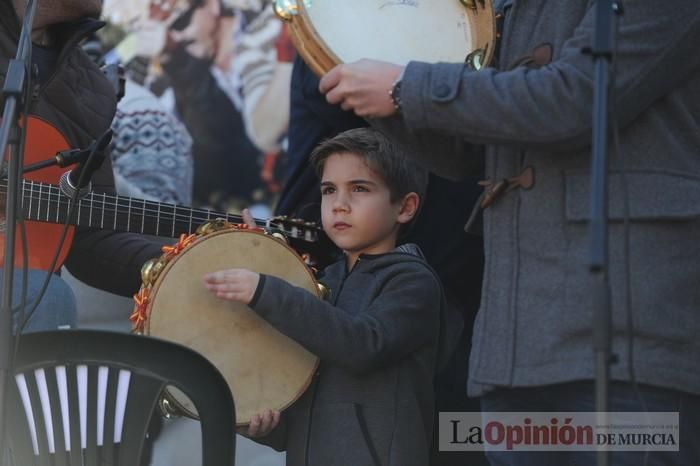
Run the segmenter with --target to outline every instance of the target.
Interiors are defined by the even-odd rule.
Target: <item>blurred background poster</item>
[[[112,155],[117,188],[120,194],[235,213],[248,205],[258,219],[268,217],[283,180],[285,160],[284,152],[289,115],[289,90],[294,50],[283,23],[275,16],[271,3],[263,0],[105,0],[102,17],[109,24],[84,46],[100,64],[120,63],[126,69],[126,93],[120,103],[114,123],[115,136]]]
[[[84,48],[99,65],[121,64],[125,72],[125,94],[119,103],[112,127],[114,131],[111,154],[116,187],[119,194],[136,198],[236,213],[248,206],[255,217],[264,219],[270,216],[287,171],[285,152],[289,114],[289,99],[292,65],[295,53],[285,27],[275,14],[269,1],[253,0],[104,0],[102,19],[108,24],[84,44]],[[129,331],[132,300],[94,289],[80,282],[64,270],[62,275],[72,287],[77,297],[80,327]],[[198,422],[185,419],[166,420],[150,434],[154,439],[152,466],[185,466],[199,463],[201,434]],[[282,466],[286,456],[238,436],[236,463],[252,466]]]

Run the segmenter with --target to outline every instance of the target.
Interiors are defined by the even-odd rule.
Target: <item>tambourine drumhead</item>
[[[411,61],[463,63],[468,55],[478,49],[483,49],[482,65],[486,65],[491,59],[495,42],[495,21],[493,13],[492,0],[474,0],[475,8],[467,7],[458,0],[358,0],[348,1],[326,0],[297,0],[298,14],[292,17],[290,24],[291,37],[305,60],[317,74],[324,74],[337,64],[351,62],[365,58],[381,60],[403,65]]]
[[[242,230],[225,230],[204,236],[175,256],[160,274],[149,295],[149,311],[144,330],[146,334],[177,342],[200,352],[216,366],[227,381],[234,397],[237,425],[247,424],[253,415],[268,409],[282,410],[298,398],[308,387],[319,360],[295,342],[280,333],[246,306],[238,303],[218,299],[205,288],[202,278],[206,273],[231,268],[246,268],[257,272],[276,276],[318,295],[316,282],[311,272],[290,248],[276,239],[258,232]],[[170,390],[170,394],[178,406],[189,416],[196,417],[196,411],[190,401],[176,390]]]

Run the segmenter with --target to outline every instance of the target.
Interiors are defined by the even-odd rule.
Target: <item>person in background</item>
[[[287,132],[289,122],[290,102],[289,88],[291,79],[294,50],[287,33],[287,28],[274,13],[272,2],[266,2],[257,10],[243,9],[244,5],[239,5],[238,16],[242,19],[235,36],[235,53],[228,70],[231,81],[238,83],[238,105],[241,110],[248,134],[257,147],[265,153],[279,152]],[[234,0],[234,4],[242,2]]]
[[[111,157],[114,173],[116,190],[119,195],[186,206],[192,205],[193,160],[191,151],[192,141],[185,127],[160,101],[152,92],[132,78],[131,68],[128,63],[124,78],[124,94],[119,101],[112,125],[113,135],[111,149]],[[104,65],[104,50],[99,37],[94,33],[81,46],[97,65]]]
[[[289,90],[295,51],[288,33],[287,25],[280,21],[273,11],[273,2],[266,1],[254,6],[252,1],[230,0],[227,3],[235,7],[236,17],[241,18],[235,33],[235,51],[229,67],[224,69],[224,79],[233,87],[232,98],[243,115],[247,133],[251,140],[264,154],[261,177],[272,200],[279,192],[287,161],[287,135],[290,113],[290,97]]]
[[[114,135],[111,155],[114,171],[116,189],[119,194],[136,198],[187,206],[192,205],[193,179],[193,171],[192,140],[186,128],[156,97],[152,92],[130,79],[126,79],[125,95],[118,105],[112,127]]]
[[[220,85],[212,70],[217,52],[217,33],[222,15],[222,7],[218,0],[205,0],[192,5],[191,14],[182,17],[171,26],[168,40],[160,56],[160,62],[174,92],[177,112],[187,128],[193,140],[194,170],[194,202],[198,205],[207,205],[225,210],[256,202],[263,196],[263,185],[260,174],[260,153],[247,136],[242,115]]]
[[[224,7],[219,0],[155,0],[148,3],[148,7],[133,5],[137,12],[129,12],[129,3],[109,2],[106,8],[108,17],[120,23],[129,33],[115,49],[116,56],[123,62],[137,65],[146,62],[147,75],[143,83],[164,102],[170,102],[176,115],[184,124],[191,137],[194,163],[193,188],[193,204],[221,210],[240,210],[240,206],[254,203],[265,197],[264,186],[261,177],[261,153],[248,138],[241,113],[230,96],[231,90],[221,68],[229,65],[236,51],[229,43],[236,40],[233,34],[239,21],[230,8]]]

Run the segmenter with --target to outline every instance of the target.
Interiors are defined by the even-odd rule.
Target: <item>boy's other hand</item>
[[[251,301],[257,288],[260,278],[259,274],[246,269],[229,269],[215,272],[205,275],[203,278],[205,287],[219,298],[242,303],[248,305]]]
[[[268,410],[262,413],[254,415],[246,431],[240,432],[244,435],[250,438],[257,438],[267,436],[270,432],[276,428],[280,420],[280,412],[275,410]]]

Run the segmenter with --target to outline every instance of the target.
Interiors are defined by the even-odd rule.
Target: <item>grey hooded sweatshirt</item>
[[[438,278],[422,258],[416,245],[404,245],[386,254],[361,256],[351,271],[346,271],[345,259],[326,268],[322,281],[330,290],[329,302],[320,300],[307,291],[272,276],[265,276],[259,285],[251,307],[269,323],[319,357],[321,362],[312,384],[302,397],[283,413],[280,425],[266,438],[256,440],[287,452],[287,466],[357,466],[361,465],[424,466],[428,464],[428,453],[432,432],[434,398],[432,381],[436,368],[436,359],[450,352],[437,346],[445,313],[444,299]]]

